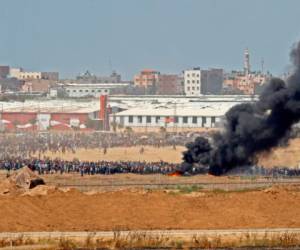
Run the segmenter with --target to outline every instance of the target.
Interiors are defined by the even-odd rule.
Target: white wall
[[[151,123],[146,123],[146,116],[142,116],[142,123],[138,123],[138,116],[133,116],[133,122],[129,124],[129,116],[124,116],[122,125],[126,127],[126,126],[131,127],[165,127],[163,126],[171,127],[178,126],[176,127],[193,128],[199,128],[203,127],[208,128],[215,127],[214,123],[212,123],[212,118],[210,117],[205,117],[206,121],[203,125],[202,123],[203,117],[197,117],[197,123],[193,123],[193,117],[188,117],[187,119],[187,123],[183,123],[183,117],[178,116],[178,123],[171,122],[166,124],[165,121],[165,117],[161,115],[161,119],[156,124],[156,116],[151,116]],[[121,119],[121,117],[115,115],[116,119],[115,117],[117,123],[120,123]],[[220,122],[221,117],[216,117],[214,122]],[[112,123],[113,119],[113,115],[110,116],[110,120]]]
[[[86,87],[82,86],[84,87],[65,87],[66,92],[69,97],[79,97],[90,96],[99,97],[104,94],[109,94],[109,90],[108,88],[94,87]]]

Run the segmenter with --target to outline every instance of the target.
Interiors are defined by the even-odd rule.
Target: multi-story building
[[[139,74],[135,75],[134,80],[134,85],[136,86],[148,88],[150,87],[155,88],[159,80],[159,78],[160,72],[155,70],[149,69],[143,69]]]
[[[101,83],[88,83],[85,84],[81,83],[82,84],[76,83],[60,83],[54,87],[50,89],[50,94],[52,97],[56,97],[54,95],[60,91],[62,91],[63,92],[65,96],[77,98],[86,97],[98,97],[102,95],[107,95],[117,93],[121,91],[122,93],[129,85],[129,83],[107,83],[109,84]]]
[[[207,70],[201,70],[201,94],[215,94],[213,95],[221,94],[223,86],[223,69],[211,69]]]
[[[35,92],[43,93],[47,93],[51,87],[56,85],[56,81],[52,80],[40,79],[33,79],[31,80],[25,80],[21,90],[24,92],[30,93]]]
[[[4,79],[0,79],[0,84],[2,87],[2,92],[16,92],[20,91],[24,82],[25,81],[14,78],[6,78]]]
[[[80,75],[76,77],[76,82],[79,83],[120,83],[122,82],[121,75],[116,73],[114,70],[110,76],[97,76],[93,74],[88,71],[84,72],[86,73]]]
[[[10,77],[13,78],[21,79],[20,76],[21,72],[23,72],[23,69],[21,68],[10,68]]]
[[[59,78],[59,73],[57,72],[33,72],[25,71],[21,68],[10,68],[10,77],[12,78],[16,78],[20,80],[38,80],[42,79],[47,80],[52,80],[57,81]]]
[[[233,71],[228,74],[225,75],[224,83],[224,87],[230,87],[231,89],[240,91],[244,94],[252,95],[255,94],[255,90],[265,83],[271,78],[271,74],[268,73],[258,72],[251,71],[250,60],[249,50],[247,48],[244,53],[244,70],[242,71]]]
[[[184,72],[184,91],[187,96],[197,96],[201,94],[201,72],[200,68],[192,68],[194,69],[186,70]]]
[[[156,94],[161,95],[180,95],[184,93],[183,86],[183,77],[175,74],[160,74],[158,78],[158,81],[156,85]]]
[[[9,75],[10,71],[10,67],[8,66],[0,66],[0,80],[1,78],[3,79],[7,78]]]
[[[246,94],[251,95],[255,93],[255,89],[259,86],[264,84],[271,78],[271,74],[263,74],[260,72],[252,72],[246,75],[242,72],[232,72],[226,76],[224,80],[224,85],[233,89],[235,89],[239,90],[244,94]]]
[[[59,79],[59,73],[57,72],[41,72],[41,79],[45,80],[58,81]]]
[[[24,79],[22,80],[29,79],[42,79],[42,73],[40,72],[29,72],[23,71],[25,72],[20,72],[19,79]]]
[[[192,68],[194,69],[186,70],[184,72],[184,90],[186,95],[189,96],[198,96],[202,94],[220,94],[222,89],[223,83],[223,70],[221,69],[213,69],[203,70],[199,68]]]

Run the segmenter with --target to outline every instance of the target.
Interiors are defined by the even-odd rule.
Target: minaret
[[[245,75],[248,75],[250,72],[250,57],[248,48],[246,48],[244,52],[244,71]]]

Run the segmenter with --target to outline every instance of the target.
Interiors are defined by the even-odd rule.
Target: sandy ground
[[[178,145],[175,151],[172,147],[165,147],[159,148],[146,146],[148,147],[144,147],[144,153],[140,154],[141,147],[123,147],[109,148],[106,154],[103,153],[103,150],[97,150],[87,149],[89,150],[82,149],[78,149],[75,154],[68,152],[64,154],[60,153],[54,153],[49,152],[44,155],[51,158],[60,158],[64,159],[69,160],[76,158],[83,161],[101,160],[116,161],[146,161],[148,162],[161,161],[180,163],[182,156],[182,152],[187,149]]]
[[[296,167],[300,166],[300,138],[298,138],[289,141],[289,145],[286,147],[282,148],[278,147],[279,148],[274,149],[268,153],[264,153],[260,155],[259,162],[262,165],[266,167],[281,166],[285,166]]]
[[[289,186],[291,187],[275,187],[261,191],[233,192],[211,192],[177,193],[173,191],[148,191],[136,189],[92,194],[85,194],[75,190],[65,192],[55,189],[48,190],[44,187],[39,190],[34,189],[25,195],[12,195],[0,196],[0,231],[82,231],[140,229],[223,229],[246,228],[291,228],[300,227],[300,192],[299,187]]]
[[[114,148],[108,149],[107,154],[104,155],[102,150],[90,150],[80,149],[75,153],[77,154],[69,153],[64,154],[60,153],[53,154],[49,152],[44,156],[47,156],[53,158],[59,157],[64,159],[71,160],[75,158],[86,161],[97,160],[103,159],[104,160],[119,161],[119,160],[142,161],[148,161],[148,162],[161,160],[169,162],[180,163],[182,158],[182,153],[187,148],[178,146],[175,151],[172,147],[154,148],[156,147],[144,147],[146,151],[142,154],[138,153],[141,147],[121,148]],[[291,140],[288,147],[282,148],[277,148],[269,152],[262,153],[259,157],[259,164],[266,167],[281,166],[297,167],[300,162],[300,138]]]

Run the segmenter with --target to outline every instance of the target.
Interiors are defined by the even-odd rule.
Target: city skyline
[[[290,0],[287,7],[286,2],[262,1],[251,1],[251,5],[245,6],[246,1],[175,1],[138,1],[134,0],[126,1],[72,1],[68,0],[60,1],[8,1],[2,0],[0,12],[0,27],[4,35],[0,41],[0,64],[40,71],[50,70],[59,72],[63,78],[72,78],[88,69],[98,75],[108,75],[113,69],[120,73],[126,79],[130,79],[143,68],[151,68],[168,73],[178,73],[185,69],[197,66],[204,68],[223,68],[228,70],[243,70],[243,53],[245,48],[249,48],[252,70],[261,70],[261,60],[264,59],[265,69],[277,75],[282,74],[287,68],[289,61],[287,52],[299,36],[296,25],[300,7],[300,2]],[[284,13],[285,19],[280,18]]]

